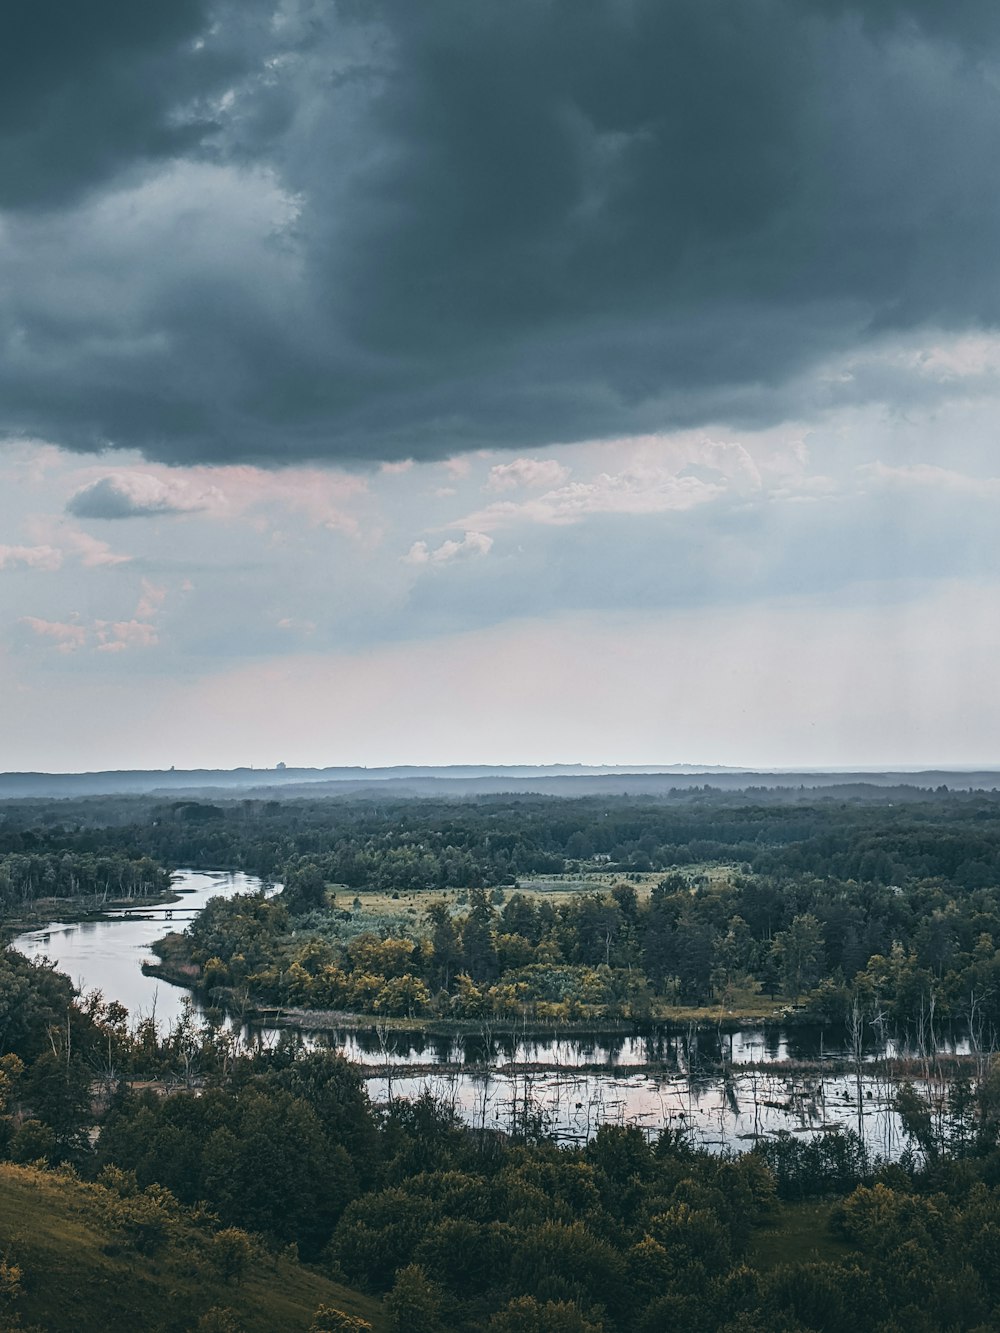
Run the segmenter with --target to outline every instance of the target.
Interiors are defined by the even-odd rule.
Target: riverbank
[[[173,873],[170,885],[157,894],[130,897],[110,896],[39,900],[3,923],[8,943],[31,960],[46,959],[73,979],[82,992],[99,989],[105,998],[125,1005],[134,1021],[150,1017],[162,1033],[183,1017],[190,1002],[191,989],[162,984],[158,978],[144,976],[141,965],[165,930],[182,929],[212,898],[256,890],[259,883],[244,875],[178,869]]]
[[[13,936],[45,927],[54,921],[67,925],[85,922],[96,922],[116,919],[124,911],[138,918],[143,910],[175,904],[183,901],[183,894],[172,890],[154,895],[112,898],[100,894],[69,898],[52,897],[37,900],[0,919],[0,939],[6,946]]]

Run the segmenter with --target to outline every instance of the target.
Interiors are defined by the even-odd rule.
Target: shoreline
[[[52,898],[38,899],[27,909],[20,909],[16,915],[6,916],[0,919],[0,942],[9,947],[12,937],[52,925],[103,921],[117,919],[110,914],[125,911],[140,913],[144,909],[183,902],[185,894],[173,890],[151,895],[115,898],[94,895],[72,898]]]

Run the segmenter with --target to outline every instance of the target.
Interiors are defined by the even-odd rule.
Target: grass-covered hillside
[[[48,1333],[96,1333],[140,1329],[147,1333],[270,1333],[309,1329],[321,1305],[384,1330],[380,1302],[333,1283],[288,1257],[276,1257],[248,1242],[245,1233],[203,1225],[197,1214],[180,1208],[158,1191],[131,1193],[127,1177],[107,1187],[74,1179],[72,1174],[4,1163],[0,1165],[0,1310],[0,1329],[44,1330]],[[328,1315],[316,1322],[324,1329],[336,1327],[337,1321]]]

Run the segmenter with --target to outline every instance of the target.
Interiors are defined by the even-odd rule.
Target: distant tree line
[[[814,877],[886,886],[941,879],[960,891],[1000,886],[1000,793],[924,792],[914,789],[872,789],[865,798],[842,799],[834,789],[824,792],[679,792],[670,797],[483,797],[460,800],[363,798],[312,800],[155,801],[148,798],[107,797],[55,802],[0,803],[0,852],[125,852],[171,866],[241,869],[275,879],[293,859],[307,855],[328,882],[391,892],[508,885],[520,878],[602,866],[614,874],[651,873],[724,862],[779,879]]]

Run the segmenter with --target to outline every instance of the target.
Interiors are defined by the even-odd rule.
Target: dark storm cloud
[[[0,324],[7,354],[0,369],[5,424],[73,447],[136,446],[165,461],[432,456],[467,447],[524,445],[657,429],[715,419],[760,423],[806,407],[800,377],[813,365],[897,329],[994,325],[1000,313],[995,237],[1000,220],[1000,91],[995,69],[1000,20],[995,4],[824,0],[608,0],[583,6],[568,0],[286,5],[272,17],[253,5],[205,11],[192,0],[158,8],[155,25],[110,0],[48,55],[35,39],[20,98],[5,92],[4,189],[12,206],[66,200],[156,157],[242,177],[244,183],[204,204],[195,182],[177,215],[204,213],[200,226],[172,224],[120,256],[104,219],[105,250],[78,242],[87,220],[49,213],[42,242],[22,228],[9,264],[46,267],[48,244],[59,273],[17,285]],[[265,216],[228,250],[251,188],[287,192],[288,217]],[[52,283],[66,285],[66,305],[52,302]]]
[[[52,207],[100,183],[137,161],[163,159],[192,148],[212,127],[197,102],[219,84],[233,63],[203,41],[210,20],[205,0],[170,0],[170,4],[138,4],[133,0],[13,0],[5,9],[0,59],[0,206],[19,208]]]

